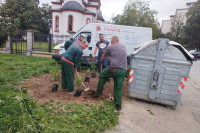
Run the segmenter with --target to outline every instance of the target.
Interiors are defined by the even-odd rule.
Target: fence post
[[[32,30],[28,30],[27,33],[27,48],[26,55],[28,56],[32,56],[33,49],[34,39],[33,37],[34,33]]]
[[[49,34],[49,53],[51,53],[51,46],[52,38],[51,34]]]
[[[10,41],[12,41],[10,36],[8,36],[8,39],[6,43],[6,52],[7,54],[11,54],[12,52],[12,42]]]

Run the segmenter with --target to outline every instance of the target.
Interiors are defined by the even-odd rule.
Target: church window
[[[68,31],[73,31],[73,17],[74,16],[70,15],[68,17]]]
[[[55,16],[55,32],[59,32],[59,16]]]
[[[90,18],[87,18],[86,20],[86,24],[90,23],[91,22]]]

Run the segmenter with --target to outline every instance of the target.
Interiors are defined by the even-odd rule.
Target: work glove
[[[74,71],[78,70],[77,69],[77,67],[74,67]]]

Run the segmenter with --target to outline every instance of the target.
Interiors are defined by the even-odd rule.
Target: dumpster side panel
[[[129,84],[129,96],[132,97],[139,96],[136,98],[143,99],[148,99],[149,88],[150,86],[153,69],[154,67],[157,48],[156,44],[145,48],[145,49],[137,53],[137,55],[131,57],[130,68],[134,70],[133,84]]]
[[[153,41],[157,43],[155,43],[149,44],[142,49],[138,50],[138,52],[135,52],[131,57],[131,61],[130,68],[134,70],[133,84],[129,84],[129,91],[128,96],[132,97],[145,100],[170,106],[175,107],[177,104],[181,99],[182,92],[184,89],[187,78],[189,76],[189,72],[192,64],[192,62],[187,60],[185,56],[180,50],[172,45],[170,45],[166,43],[167,47],[162,47],[164,48],[159,50],[166,50],[161,54],[165,55],[161,58],[157,57],[157,53],[159,48],[159,41]],[[159,74],[157,88],[155,88],[156,94],[155,99],[150,99],[149,96],[150,90],[152,90],[151,86],[153,81],[152,80],[153,75],[156,62],[157,59],[162,60],[159,67],[158,72]],[[164,45],[163,42],[162,45]]]

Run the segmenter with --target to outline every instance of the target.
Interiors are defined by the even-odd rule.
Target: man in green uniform
[[[104,54],[101,59],[101,62],[102,64],[106,57],[110,57],[110,66],[103,70],[100,74],[98,85],[97,89],[94,94],[94,98],[100,97],[99,96],[100,94],[101,96],[104,88],[104,84],[106,83],[107,79],[112,77],[114,80],[114,101],[116,109],[119,111],[121,110],[121,101],[123,92],[122,89],[123,85],[123,81],[124,81],[127,68],[127,55],[125,46],[119,44],[119,40],[117,36],[113,36],[111,42],[112,45],[110,46],[106,49]]]
[[[67,89],[69,93],[70,92],[73,92],[74,88],[74,71],[76,71],[77,65],[79,60],[83,53],[83,50],[88,47],[88,42],[86,42],[80,43],[76,42],[72,44],[63,55],[62,58],[62,62],[61,60],[62,64],[62,89]]]
[[[67,40],[64,45],[65,50],[67,50],[73,43],[73,41],[69,40]]]

